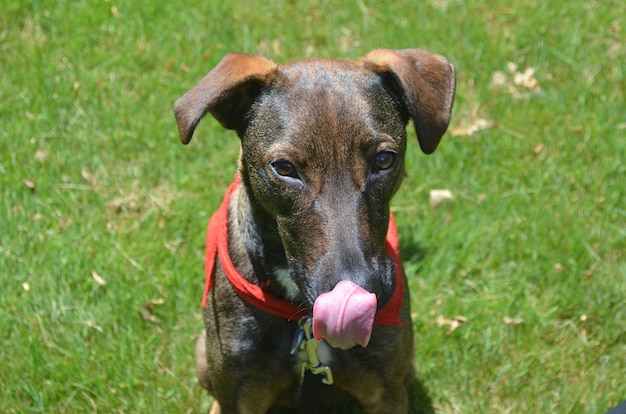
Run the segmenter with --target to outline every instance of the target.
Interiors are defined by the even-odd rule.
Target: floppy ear
[[[435,150],[449,124],[454,97],[456,84],[454,67],[442,56],[418,49],[393,50],[387,49],[376,49],[367,54],[363,61],[364,67],[377,73],[382,76],[391,76],[392,81],[400,92],[403,104],[414,124],[420,146],[424,153],[429,154]]]
[[[227,129],[239,130],[242,125],[246,113],[250,108],[260,89],[272,82],[277,73],[277,65],[273,62],[262,57],[243,54],[227,54],[222,61],[195,86],[176,101],[174,105],[174,110],[180,136],[183,144],[187,144],[192,138],[195,128],[208,111]]]

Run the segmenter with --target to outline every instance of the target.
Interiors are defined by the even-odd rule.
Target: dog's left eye
[[[378,170],[386,170],[392,168],[395,162],[397,155],[394,151],[382,151],[376,155],[375,160],[375,165]]]
[[[296,168],[292,163],[288,161],[283,159],[279,159],[272,162],[270,164],[275,173],[281,176],[285,177],[298,178],[298,174]]]

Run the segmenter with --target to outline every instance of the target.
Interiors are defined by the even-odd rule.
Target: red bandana
[[[265,290],[260,286],[250,282],[238,273],[230,258],[228,248],[228,204],[231,196],[239,184],[239,177],[235,177],[235,181],[229,187],[222,204],[209,221],[207,232],[205,269],[206,279],[202,305],[206,306],[208,294],[212,287],[213,282],[216,254],[218,254],[221,266],[236,293],[249,304],[266,312],[288,320],[298,320],[308,314],[308,310],[285,299],[280,298]],[[399,316],[403,298],[404,285],[401,264],[397,231],[394,219],[391,214],[386,243],[386,249],[396,269],[396,287],[390,300],[385,306],[377,311],[374,323],[380,325],[402,325]]]

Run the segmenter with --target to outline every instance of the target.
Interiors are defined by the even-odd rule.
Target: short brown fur
[[[188,144],[201,118],[209,112],[225,127],[237,131],[242,147],[238,172],[242,182],[229,204],[229,253],[236,268],[249,282],[268,287],[273,293],[310,309],[318,295],[330,291],[340,280],[349,280],[376,294],[381,307],[389,300],[395,288],[394,268],[384,246],[389,219],[389,202],[401,183],[403,172],[407,122],[412,119],[423,152],[434,152],[449,123],[455,88],[455,71],[445,58],[419,49],[396,50],[376,49],[359,62],[311,59],[280,65],[258,56],[230,54],[174,105],[181,141]],[[297,409],[300,383],[300,360],[289,352],[298,322],[276,317],[248,305],[233,290],[219,265],[204,313],[205,328],[196,346],[198,380],[215,398],[211,413],[266,413],[272,408]],[[408,292],[405,288],[400,318],[403,326],[375,326],[368,347],[342,350],[325,347],[319,358],[333,369],[335,383],[324,390],[321,407],[357,405],[366,413],[408,413],[407,387],[413,379],[413,336]],[[377,165],[378,154],[393,154],[394,165]]]

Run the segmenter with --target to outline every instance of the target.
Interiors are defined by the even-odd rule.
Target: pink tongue
[[[332,291],[322,294],[316,299],[313,309],[313,333],[316,340],[325,339],[332,347],[344,349],[351,348],[358,344],[366,348],[370,339],[377,306],[377,300],[375,294],[368,291],[349,281],[340,281]]]

